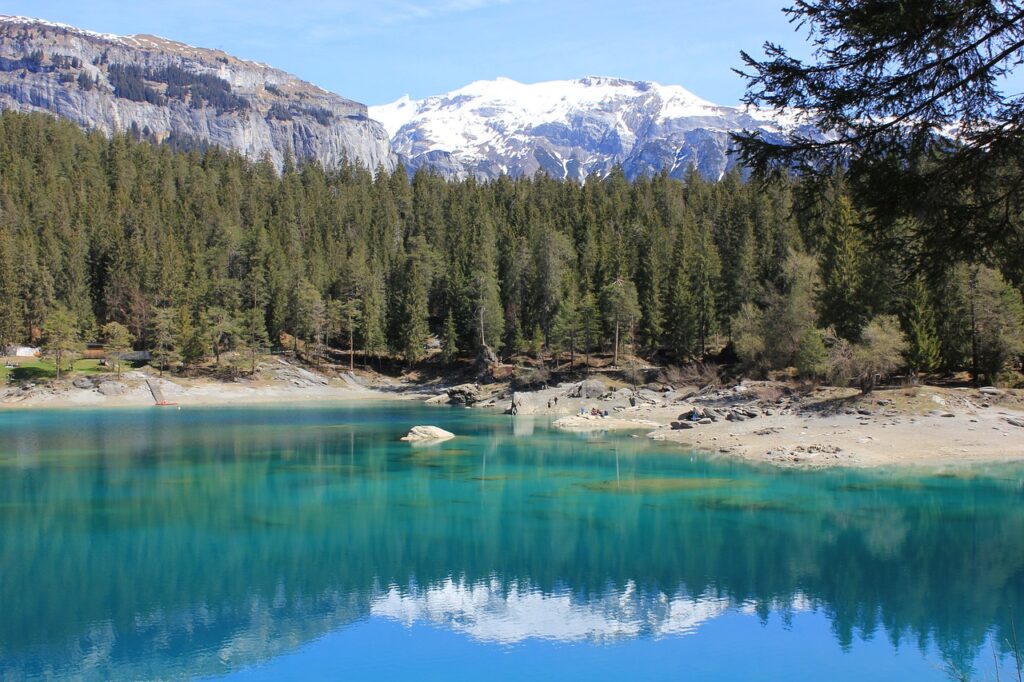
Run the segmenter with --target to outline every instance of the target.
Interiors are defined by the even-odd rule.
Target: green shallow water
[[[552,431],[545,421],[394,403],[280,408],[8,412],[0,414],[0,679],[533,679],[903,679],[1017,679],[1010,643],[1024,628],[1024,467],[1008,466],[919,471],[785,471],[705,458],[627,435],[583,436]],[[415,424],[436,424],[460,436],[435,447],[413,447],[397,439]]]

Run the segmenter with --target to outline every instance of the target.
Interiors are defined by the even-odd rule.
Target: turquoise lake
[[[627,435],[582,435],[554,432],[547,421],[404,403],[178,409],[0,412],[0,679],[459,680],[1017,680],[1014,638],[1024,641],[1024,466],[980,466],[939,470],[789,471],[709,458]],[[397,439],[416,424],[436,424],[460,436],[438,446],[414,447]]]

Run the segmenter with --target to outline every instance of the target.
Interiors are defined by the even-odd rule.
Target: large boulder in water
[[[435,442],[447,440],[456,436],[452,433],[435,426],[414,426],[407,435],[401,438],[402,441],[413,442]]]

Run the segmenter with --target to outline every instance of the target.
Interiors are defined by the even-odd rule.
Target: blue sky
[[[720,104],[735,104],[743,93],[743,83],[729,68],[739,66],[739,49],[758,52],[766,38],[807,52],[780,10],[789,0],[331,0],[165,0],[0,0],[0,13],[34,16],[94,30],[119,34],[150,33],[200,46],[219,48],[237,56],[271,64],[342,95],[369,104],[385,103],[405,94],[418,98],[455,89],[475,80],[504,76],[525,82],[603,75],[681,85],[700,96]]]

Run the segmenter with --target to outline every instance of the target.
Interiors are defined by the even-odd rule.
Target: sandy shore
[[[596,379],[509,396],[506,385],[480,386],[476,406],[508,411],[514,398],[518,415],[552,416],[557,428],[575,431],[632,430],[658,440],[720,456],[793,467],[916,465],[937,465],[982,462],[1024,461],[1024,391],[923,387],[885,389],[864,397],[850,389],[821,388],[805,394],[785,385],[751,381],[727,388],[698,390],[694,387],[634,389]],[[369,379],[345,373],[330,378],[279,358],[263,365],[256,380],[225,381],[160,377],[150,372],[126,371],[119,382],[109,375],[35,385],[13,386],[0,390],[0,408],[141,407],[154,405],[149,383],[157,385],[167,401],[180,405],[275,404],[318,401],[424,399],[435,404],[447,402],[447,395],[427,392],[425,386],[392,382],[380,377]]]
[[[517,395],[518,414],[553,415],[555,427],[572,431],[635,430],[656,440],[670,442],[712,454],[789,467],[924,465],[1024,461],[1024,392],[1010,390],[919,387],[885,389],[863,397],[855,390],[826,388],[803,395],[769,382],[748,382],[736,387],[698,392],[694,388],[665,391],[617,389],[611,386],[601,397],[577,397],[578,383]],[[594,409],[609,416],[590,416]]]
[[[283,362],[271,366],[256,380],[243,379],[232,382],[216,380],[160,377],[155,373],[136,371],[125,372],[119,380],[112,376],[86,378],[78,377],[80,386],[70,381],[53,382],[10,387],[0,390],[0,409],[99,407],[138,407],[153,406],[155,402],[148,381],[158,386],[167,402],[182,406],[241,404],[279,404],[358,400],[386,400],[403,398],[402,394],[379,390],[375,387],[362,385],[353,377],[329,378]]]

